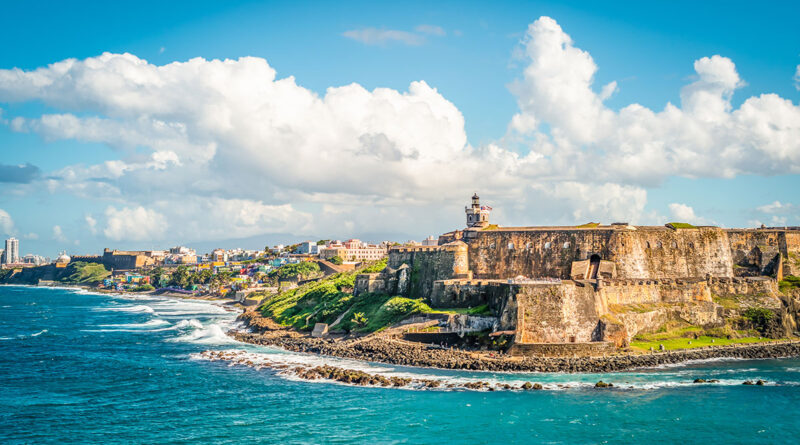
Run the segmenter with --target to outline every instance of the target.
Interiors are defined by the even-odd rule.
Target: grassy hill
[[[271,318],[280,324],[303,330],[310,330],[318,322],[333,324],[338,318],[340,322],[331,329],[360,332],[372,332],[380,330],[414,313],[432,311],[426,304],[420,300],[397,297],[381,294],[364,294],[354,297],[352,293],[357,274],[381,271],[387,263],[383,260],[357,270],[338,274],[277,294],[265,301],[259,309],[263,316]]]

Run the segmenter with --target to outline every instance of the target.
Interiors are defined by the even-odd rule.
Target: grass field
[[[663,344],[666,350],[688,349],[709,346],[721,346],[735,344],[739,344],[756,343],[774,341],[775,339],[752,337],[736,338],[732,339],[724,338],[718,338],[707,336],[701,336],[697,339],[689,338],[676,338],[657,340],[635,340],[631,342],[631,347],[641,350],[648,351],[651,347],[655,350],[659,350],[661,344]]]

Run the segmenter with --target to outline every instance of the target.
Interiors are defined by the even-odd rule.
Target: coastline
[[[290,351],[397,365],[455,370],[489,371],[494,372],[601,373],[684,364],[688,362],[715,359],[770,359],[800,356],[800,340],[778,340],[766,343],[740,344],[637,354],[622,354],[593,357],[559,358],[543,357],[492,357],[476,352],[454,349],[445,349],[374,335],[349,339],[328,339],[316,338],[282,327],[252,311],[246,311],[237,319],[253,332],[230,331],[229,335],[238,341],[258,345],[279,347]]]

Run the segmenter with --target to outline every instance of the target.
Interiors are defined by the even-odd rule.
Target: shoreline
[[[601,373],[653,368],[711,359],[773,359],[800,356],[800,340],[777,340],[773,342],[717,346],[638,354],[622,354],[597,357],[557,358],[549,357],[488,357],[484,354],[465,350],[433,348],[427,345],[409,342],[373,335],[358,338],[332,339],[315,338],[278,325],[252,311],[246,311],[236,319],[255,332],[229,331],[229,335],[241,342],[258,345],[279,347],[290,351],[395,365],[455,370],[485,371],[494,372]]]

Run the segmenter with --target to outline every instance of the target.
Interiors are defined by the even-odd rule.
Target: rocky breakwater
[[[505,383],[492,383],[485,381],[472,381],[461,383],[452,383],[441,379],[429,378],[415,378],[390,376],[327,365],[312,366],[300,364],[290,364],[270,361],[261,356],[243,351],[221,351],[206,350],[194,357],[211,361],[224,361],[234,365],[251,367],[259,370],[264,369],[272,369],[285,376],[305,380],[324,380],[359,386],[388,387],[414,389],[458,389],[482,391],[509,390],[543,390],[542,384],[526,382],[518,386]]]
[[[490,356],[486,354],[456,349],[449,349],[409,342],[373,335],[364,337],[337,339],[314,338],[280,326],[252,312],[247,312],[254,315],[243,316],[239,319],[256,332],[233,331],[229,334],[239,341],[253,344],[279,347],[291,351],[406,366],[462,370],[534,372],[584,372],[601,373],[682,363],[687,361],[730,358],[745,359],[764,359],[800,356],[800,340],[708,347],[671,351],[647,353],[622,353],[599,357],[562,358],[558,357],[510,357],[502,355]]]

